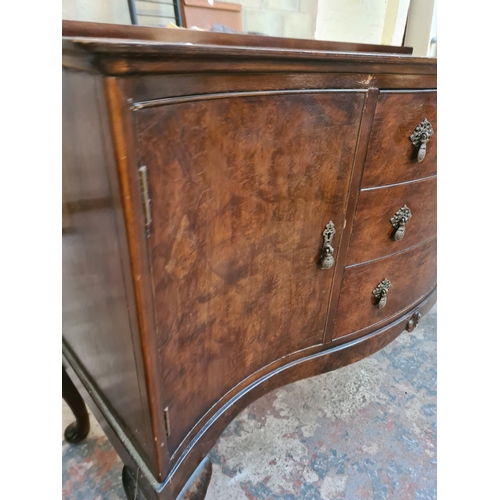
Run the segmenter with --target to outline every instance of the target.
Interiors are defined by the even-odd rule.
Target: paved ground
[[[362,499],[385,500],[435,500],[436,491],[436,313],[432,310],[413,333],[404,333],[385,349],[366,359],[337,371],[295,383],[266,395],[241,413],[224,432],[210,454],[215,469],[206,500],[357,500]],[[82,445],[68,445],[63,441],[63,500],[105,500],[125,499],[121,484],[121,463],[94,419],[90,435]],[[73,418],[63,403],[63,429]]]

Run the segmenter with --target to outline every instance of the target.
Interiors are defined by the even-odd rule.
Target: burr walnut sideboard
[[[203,497],[212,471],[206,455],[229,422],[252,401],[282,385],[342,367],[376,352],[406,330],[411,331],[436,300],[436,59],[414,57],[402,48],[94,24],[63,22],[63,358],[66,396],[78,418],[66,437],[76,441],[87,433],[84,406],[74,387],[79,388],[124,462],[123,482],[129,498],[169,499]]]

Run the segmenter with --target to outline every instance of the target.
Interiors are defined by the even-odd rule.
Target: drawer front
[[[331,91],[323,93],[257,94],[250,96],[210,96],[141,110],[136,115],[142,165],[147,165],[152,222],[148,243],[150,248],[161,362],[163,371],[164,404],[169,407],[170,423],[169,448],[173,454],[194,424],[226,393],[256,370],[286,355],[323,341],[331,288],[335,269],[321,269],[319,265],[325,227],[330,220],[337,226],[331,244],[336,258],[345,214],[348,186],[364,99],[364,93]]]
[[[436,237],[428,242],[400,253],[368,263],[345,268],[341,293],[334,330],[334,339],[376,325],[397,315],[431,291],[436,286]],[[389,280],[392,285],[386,295],[386,305],[382,308],[378,307],[379,300],[372,293],[383,280]]]
[[[437,126],[436,91],[394,92],[381,92],[378,100],[366,158],[362,182],[362,187],[371,187],[398,183],[431,176],[436,174],[437,166]],[[418,153],[423,142],[418,142],[418,146],[414,146],[410,138],[417,127],[425,118],[432,128],[433,133],[426,143],[425,156],[419,162]],[[417,131],[416,136],[423,137]]]
[[[360,194],[357,206],[347,259],[347,265],[365,262],[389,255],[406,249],[424,242],[437,234],[437,177],[429,179],[388,187],[364,190]],[[408,221],[408,214],[411,215]]]

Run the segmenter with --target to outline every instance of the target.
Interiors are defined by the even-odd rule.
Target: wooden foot
[[[122,483],[126,494],[127,500],[147,500],[141,491],[132,471],[126,466],[124,466],[122,472]]]
[[[212,464],[206,457],[193,473],[178,496],[176,500],[204,500],[208,489],[212,474]],[[172,498],[166,489],[161,492],[157,492],[150,488],[146,491],[141,489],[140,484],[139,470],[135,472],[125,465],[122,472],[122,480],[127,500],[168,500]],[[147,484],[141,485],[147,488]]]
[[[212,464],[206,456],[205,458],[194,472],[178,496],[176,500],[202,500],[205,498],[212,475]]]
[[[77,443],[83,440],[88,435],[90,428],[89,416],[84,402],[77,389],[63,367],[62,372],[62,396],[63,398],[70,408],[76,419],[76,421],[69,425],[66,429],[64,435],[67,442],[72,443]]]

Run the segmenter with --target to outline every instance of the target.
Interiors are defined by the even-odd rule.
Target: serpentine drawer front
[[[359,196],[349,248],[347,263],[349,265],[372,260],[401,251],[412,246],[422,243],[436,235],[437,225],[436,215],[437,211],[437,178],[432,178],[388,187],[374,188],[362,190]]]
[[[436,91],[382,91],[379,96],[368,148],[362,183],[362,188],[393,184],[431,176],[436,174],[437,160],[437,126]]]
[[[335,338],[375,326],[400,313],[430,293],[436,285],[436,237],[432,240],[402,252],[368,263],[347,267],[344,273],[340,299],[334,333]],[[378,308],[380,297],[373,293],[385,279],[389,282],[386,295],[386,303],[384,307]]]
[[[436,60],[411,56],[411,49],[218,33],[70,22],[63,22],[63,56],[63,353],[68,375],[85,389],[84,396],[124,462],[123,482],[128,499],[185,500],[195,492],[202,500],[212,472],[207,455],[231,420],[254,400],[283,385],[348,365],[380,350],[405,330],[411,332],[436,300]]]

